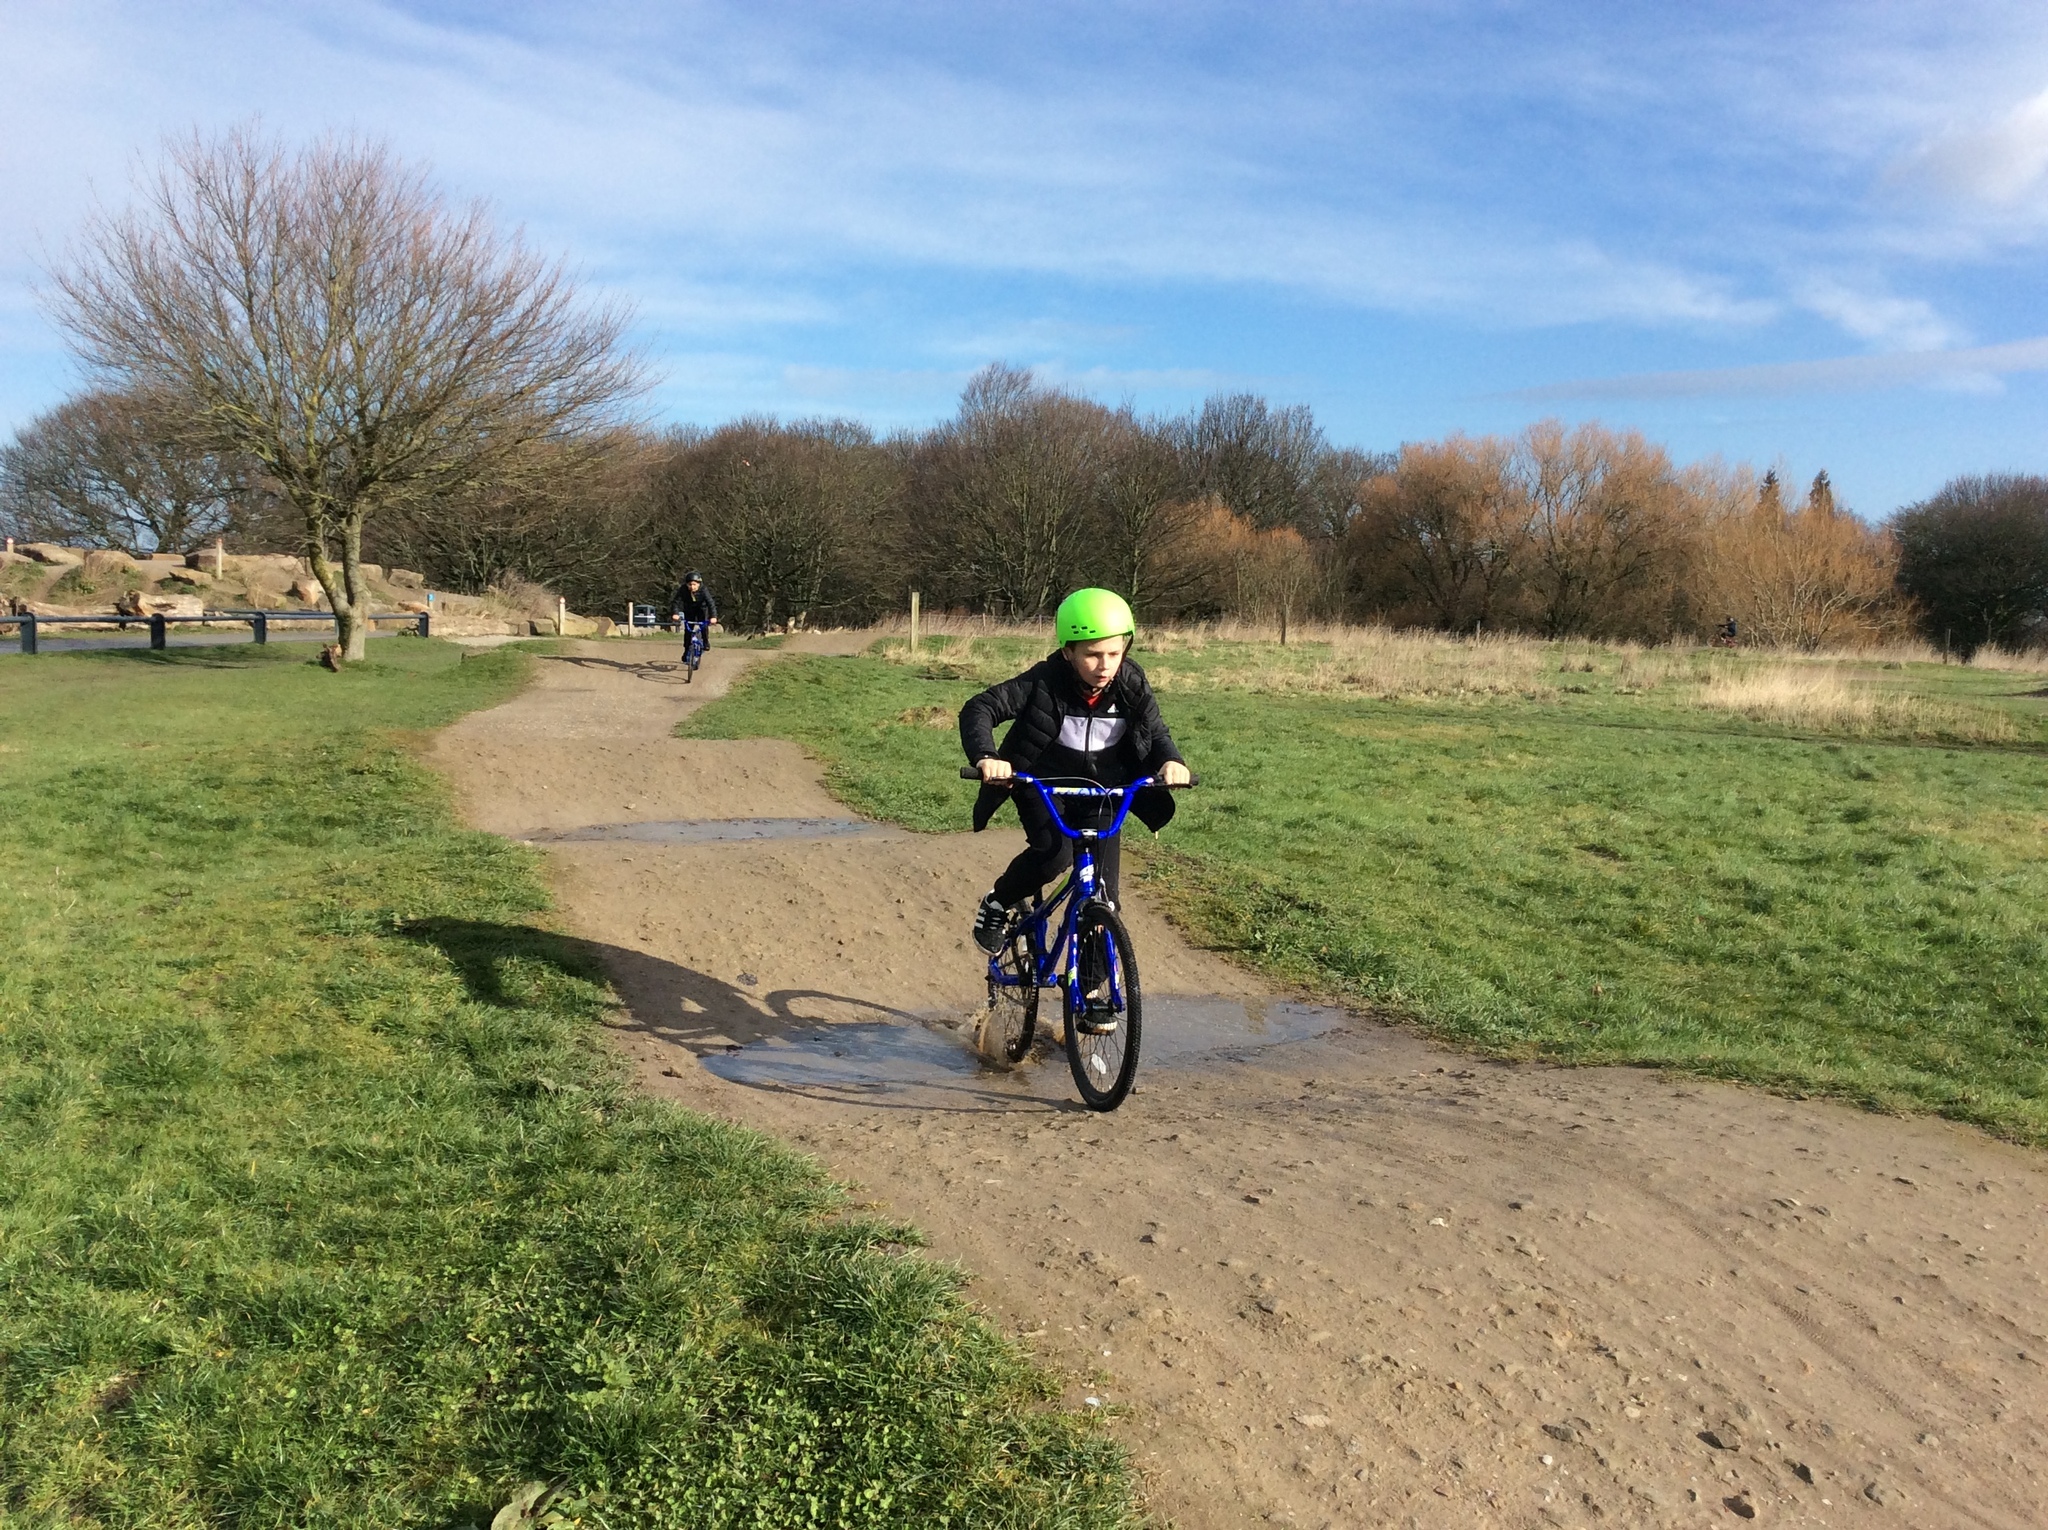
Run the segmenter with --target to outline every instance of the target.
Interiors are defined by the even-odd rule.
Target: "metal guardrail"
[[[74,625],[117,626],[124,631],[131,623],[148,625],[151,650],[166,649],[171,625],[248,624],[251,628],[253,643],[267,644],[270,623],[298,621],[335,622],[332,611],[222,611],[193,616],[177,616],[158,613],[145,616],[97,615],[0,615],[0,626],[16,625],[22,654],[37,654],[39,629],[48,626]],[[431,613],[372,613],[363,619],[370,622],[399,621],[413,624],[419,637],[431,636]]]

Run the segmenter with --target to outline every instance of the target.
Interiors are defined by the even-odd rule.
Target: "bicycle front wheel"
[[[1130,937],[1118,914],[1099,904],[1090,904],[1079,917],[1077,931],[1081,994],[1077,1006],[1072,988],[1066,989],[1065,1044],[1071,1071],[1084,1103],[1094,1111],[1116,1110],[1128,1094],[1138,1065],[1141,1031],[1141,994],[1138,970]]]

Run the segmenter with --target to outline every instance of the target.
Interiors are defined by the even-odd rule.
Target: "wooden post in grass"
[[[217,535],[214,550],[214,577],[218,579],[224,576],[224,538]]]
[[[556,621],[557,637],[566,636],[566,598],[558,595],[558,608]]]
[[[910,597],[909,651],[914,654],[918,650],[920,633],[920,593],[912,590]]]

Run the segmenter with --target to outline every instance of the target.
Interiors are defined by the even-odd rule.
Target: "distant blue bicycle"
[[[708,623],[699,621],[684,621],[685,647],[683,657],[686,673],[686,685],[693,682],[695,673],[700,666],[708,641]]]
[[[1029,1053],[1035,1036],[1040,988],[1057,987],[1062,993],[1064,1046],[1071,1071],[1085,1105],[1096,1111],[1116,1110],[1130,1090],[1138,1064],[1142,1021],[1141,987],[1132,941],[1119,915],[1098,889],[1094,847],[1120,833],[1138,791],[1157,783],[1149,775],[1121,788],[1049,782],[1018,772],[1009,781],[1037,790],[1059,832],[1075,843],[1073,866],[1053,892],[1012,915],[988,970],[989,1005],[1007,1061],[1020,1063]],[[1101,829],[1074,829],[1060,813],[1055,798],[1082,798],[1117,805],[1112,823]],[[962,779],[981,780],[971,765],[960,770]]]

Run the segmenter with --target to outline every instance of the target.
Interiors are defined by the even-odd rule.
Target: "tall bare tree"
[[[1097,404],[1037,384],[1028,370],[992,364],[968,382],[957,417],[935,429],[912,458],[910,515],[947,563],[949,580],[986,608],[1019,620],[1043,618],[1072,583],[1089,550],[1085,539],[1097,507],[1110,412]]]
[[[1128,405],[1105,421],[1096,496],[1098,524],[1081,567],[1082,576],[1098,580],[1122,592],[1142,613],[1155,617],[1173,612],[1202,581],[1206,570],[1201,560],[1187,556],[1193,528],[1206,508],[1184,498],[1181,468],[1169,431],[1155,421],[1139,419]]]
[[[640,501],[642,485],[659,455],[658,438],[634,429],[543,442],[532,449],[517,474],[490,478],[430,501],[405,501],[366,526],[365,553],[375,562],[402,565],[423,572],[439,588],[474,594],[514,577],[559,591],[577,610],[615,610],[627,600],[646,597],[644,518]]]
[[[1738,618],[1738,630],[1752,641],[1811,650],[1826,646],[1859,646],[1893,634],[1904,622],[1903,603],[1896,598],[1897,549],[1890,540],[1836,504],[1826,473],[1817,476],[1804,504],[1788,511],[1774,477],[1758,485],[1755,494],[1728,493],[1708,528],[1699,579],[1709,621],[1723,614]]]
[[[1318,516],[1315,489],[1319,461],[1328,448],[1308,405],[1274,407],[1255,394],[1214,395],[1176,431],[1191,496],[1215,498],[1260,529],[1293,523],[1310,530]]]
[[[1684,521],[1677,478],[1666,454],[1635,432],[1615,433],[1591,423],[1568,430],[1554,420],[1531,425],[1518,443],[1514,463],[1530,508],[1530,547],[1526,575],[1533,623],[1548,637],[1595,633],[1609,636],[1632,635],[1643,626],[1655,627],[1660,616],[1645,620],[1645,606],[1668,605],[1679,567],[1678,546]]]
[[[1889,525],[1899,553],[1898,585],[1903,593],[1920,604],[1923,628],[1931,640],[1956,648],[1966,661],[1980,646],[1996,644],[2016,649],[2048,645],[2048,477],[1998,473],[1956,477],[1930,498],[1899,510]]]
[[[675,588],[689,567],[709,574],[725,622],[744,630],[869,617],[902,570],[880,568],[878,522],[898,494],[897,463],[864,426],[839,420],[781,423],[750,417],[703,436],[679,439],[654,477],[650,531],[667,558],[665,593]]]
[[[182,550],[231,528],[240,497],[236,476],[220,455],[188,440],[174,409],[131,392],[89,391],[30,421],[0,453],[0,517],[11,535],[138,552]]]
[[[346,658],[364,655],[369,593],[361,571],[362,528],[373,514],[519,473],[535,444],[606,424],[638,381],[637,363],[620,348],[626,318],[617,308],[584,309],[565,270],[497,230],[482,205],[454,206],[422,173],[375,144],[328,138],[297,154],[244,129],[172,143],[134,208],[88,221],[77,256],[55,277],[54,310],[85,362],[110,385],[179,401],[196,433],[212,450],[251,460],[302,522],[302,550],[336,614]]]
[[[1442,442],[1403,445],[1392,472],[1369,479],[1362,492],[1363,507],[1344,539],[1362,613],[1379,620],[1420,623],[1460,632],[1499,624],[1524,572],[1531,537],[1529,497],[1511,471],[1512,445],[1497,438],[1451,437]]]

